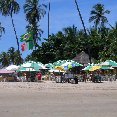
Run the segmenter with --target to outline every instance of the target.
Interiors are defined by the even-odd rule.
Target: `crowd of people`
[[[90,72],[82,71],[80,73],[76,74],[70,71],[65,72],[61,72],[55,73],[57,72],[50,72],[52,73],[48,72],[42,73],[41,71],[37,72],[17,72],[19,73],[15,72],[12,76],[12,79],[11,76],[9,81],[8,77],[5,76],[3,81],[7,81],[22,82],[39,82],[45,80],[55,81],[57,83],[71,83],[78,84],[78,82],[84,82],[86,83],[87,81],[94,82],[94,83],[97,82],[101,82],[103,80],[107,80],[112,81],[117,79],[117,75],[113,75],[111,74],[105,75],[102,71],[98,71],[98,70],[94,72]]]

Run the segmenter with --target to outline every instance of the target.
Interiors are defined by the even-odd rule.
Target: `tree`
[[[9,66],[10,63],[9,59],[9,57],[8,53],[4,52],[3,51],[0,55],[0,63],[1,63],[3,67]]]
[[[13,14],[17,14],[19,12],[20,8],[18,3],[14,0],[0,0],[0,12],[1,12],[3,16],[10,16],[12,21],[12,24],[16,38],[18,49],[19,52],[19,44],[18,37],[16,31],[14,22],[13,18]]]
[[[108,30],[108,33],[106,30],[106,33],[104,34],[106,34],[104,43],[103,48],[104,46],[103,51],[100,51],[99,55],[100,57],[103,61],[109,59],[117,61],[117,55],[116,57],[117,53],[117,22],[116,22],[114,27],[113,28]]]
[[[26,0],[26,2],[24,6],[24,11],[26,15],[26,19],[29,23],[27,27],[28,29],[28,31],[32,31],[33,33],[33,38],[35,46],[37,45],[38,41],[40,38],[38,37],[40,37],[42,32],[43,32],[39,27],[38,23],[45,14],[47,12],[45,11],[46,5],[42,4],[43,5],[39,5],[39,0]]]
[[[9,54],[10,63],[13,64],[15,63],[15,56],[16,58],[15,53],[15,48],[13,47],[11,47],[8,51],[7,53]]]
[[[84,23],[81,13],[79,7],[77,0],[75,0],[76,7],[79,15],[80,17],[80,19],[82,23],[82,25],[84,29],[84,34],[85,38],[89,39],[87,37],[87,33]],[[91,57],[90,46],[88,42],[87,45],[87,50],[88,50],[90,65],[92,62],[91,61]]]
[[[7,52],[9,56],[10,65],[11,64],[13,64],[18,65],[22,63],[23,63],[23,58],[22,60],[21,55],[19,51],[17,49],[16,51],[14,47],[10,47],[12,48],[8,49],[8,52]]]
[[[104,27],[107,22],[108,24],[108,20],[106,16],[105,15],[110,13],[110,11],[109,10],[105,10],[104,5],[99,3],[99,4],[94,5],[92,9],[90,15],[91,13],[91,17],[89,18],[89,22],[94,22],[94,24],[95,28],[100,27]]]
[[[0,21],[0,39],[2,35],[2,33],[5,33],[5,28],[3,27],[2,26]]]
[[[19,65],[23,63],[23,57],[22,59],[20,51],[16,50],[14,54],[15,59],[14,62],[15,65]]]

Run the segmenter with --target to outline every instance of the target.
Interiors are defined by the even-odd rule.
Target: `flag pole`
[[[48,15],[48,38],[49,40],[50,30],[50,0],[49,0],[49,4]]]

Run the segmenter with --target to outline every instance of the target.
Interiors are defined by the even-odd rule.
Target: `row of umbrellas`
[[[39,71],[41,69],[49,69],[50,72],[56,71],[54,72],[60,72],[60,71],[62,72],[74,67],[79,66],[83,66],[83,65],[79,63],[72,60],[59,60],[53,63],[51,63],[45,64],[45,65],[40,62],[29,61],[24,63],[19,66],[13,65],[8,66],[4,71],[6,72],[13,71],[11,72],[16,71]],[[100,69],[114,69],[114,67],[117,67],[117,63],[115,61],[109,60],[105,60],[107,61],[97,64],[90,64],[83,69],[82,70],[94,71]],[[1,74],[1,70],[0,72]],[[3,73],[3,70],[2,71]]]
[[[72,60],[59,60],[53,63],[49,63],[44,66],[48,67],[50,69],[52,70],[50,71],[54,70],[52,71],[56,70],[54,71],[58,70],[60,72],[65,71],[71,68],[78,66],[83,66],[83,65],[79,63]]]
[[[53,71],[57,72],[64,71],[76,66],[82,66],[84,65],[80,64],[79,63],[72,60],[60,60],[53,63],[51,63],[45,64],[45,65],[40,62],[30,61],[24,63],[19,66],[13,65],[8,66],[6,69],[6,70],[11,71],[19,71],[17,72],[22,71],[39,71],[41,69],[49,69],[51,73],[51,71]]]
[[[100,69],[106,70],[113,69],[116,67],[117,67],[117,63],[115,61],[109,60],[105,60],[107,61],[97,64],[90,64],[83,69],[82,70],[94,71]]]

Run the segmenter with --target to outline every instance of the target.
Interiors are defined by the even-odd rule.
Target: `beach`
[[[87,82],[88,83],[81,82],[77,83],[79,84],[60,83],[56,83],[53,81],[45,81],[40,83],[34,82],[0,82],[0,116],[3,117],[77,117],[75,116],[82,117],[116,117],[117,113],[117,81],[110,82],[108,81],[101,83],[97,83]]]

